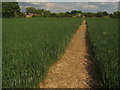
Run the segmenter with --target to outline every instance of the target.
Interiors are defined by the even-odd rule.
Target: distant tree
[[[78,13],[82,13],[82,11],[74,10],[72,10],[71,13],[72,15],[76,15]]]
[[[108,16],[108,15],[107,11],[104,11],[103,14],[104,16]]]
[[[27,7],[26,10],[27,15],[29,13],[35,13],[33,14],[37,13],[37,12],[36,8],[32,7]]]
[[[73,10],[72,9],[71,14],[74,14],[74,16],[77,12],[77,10]]]
[[[69,14],[71,13],[67,11],[67,12],[64,13]]]
[[[61,12],[62,13],[57,13],[57,17],[64,17],[65,15],[65,14]]]
[[[57,16],[56,13],[51,13],[50,16],[52,17],[56,17]]]
[[[77,13],[81,13],[82,15],[82,11],[78,11]]]
[[[82,13],[83,16],[90,17],[96,17],[96,13],[88,12],[86,13]]]
[[[64,15],[66,17],[71,17],[72,16],[70,12],[65,12]]]
[[[103,17],[104,16],[103,12],[97,12],[96,15],[98,17]]]
[[[43,16],[44,15],[44,11],[46,10],[42,9],[37,9],[36,12],[38,15]]]
[[[117,17],[115,18],[119,17],[120,19],[120,11],[116,11],[115,13],[114,11],[114,17]]]
[[[111,13],[110,16],[112,18],[120,18],[120,11],[118,11]]]
[[[3,2],[2,5],[2,16],[5,17],[13,17],[17,16],[18,13],[20,13],[20,8],[18,4],[18,2]]]
[[[18,17],[25,17],[27,15],[23,12],[19,12],[21,13],[18,13]]]
[[[108,15],[112,18],[113,16],[112,12],[111,14]]]
[[[47,16],[49,17],[51,14],[51,12],[46,10],[44,12],[44,17],[48,17]]]
[[[39,16],[45,16],[43,17],[51,16],[51,12],[48,10],[41,9],[37,9],[36,12]]]

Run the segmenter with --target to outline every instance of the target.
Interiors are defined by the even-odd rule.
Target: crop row
[[[31,88],[39,86],[40,81],[44,78],[48,70],[48,69],[52,64],[52,63],[56,62],[59,57],[64,51],[64,49],[72,36],[75,32],[81,23],[82,19],[64,18],[32,18],[28,19],[22,18],[17,19],[13,18],[9,18],[11,19],[3,19],[3,63],[2,61],[3,66],[2,70],[3,70],[2,74],[3,78],[3,88]]]
[[[94,57],[93,57],[95,62],[99,69],[99,72],[102,78],[102,81],[103,87],[110,87],[108,88],[120,87],[119,84],[120,86],[120,81],[119,76],[120,74],[118,70],[120,65],[118,62],[118,19],[112,19],[96,18],[87,18],[88,29],[88,33],[89,37],[88,35],[90,42],[90,46],[92,50],[92,53],[94,53]]]

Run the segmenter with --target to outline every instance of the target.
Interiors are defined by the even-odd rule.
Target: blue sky
[[[110,13],[118,10],[118,3],[116,2],[19,2],[19,4],[22,12],[23,11],[24,13],[25,9],[25,8],[30,7],[34,7],[38,9],[43,9],[50,10],[52,12],[62,12],[74,10],[80,10],[84,12],[95,12],[104,11],[108,11]]]

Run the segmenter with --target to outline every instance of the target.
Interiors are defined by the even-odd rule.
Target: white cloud
[[[99,7],[95,5],[84,5],[83,9],[84,8],[93,9],[97,9]]]
[[[53,3],[45,3],[45,6],[48,7],[54,7],[59,6],[57,4]]]
[[[67,10],[71,7],[68,7],[65,5],[60,4],[56,3],[51,2],[53,3],[49,2],[48,3],[44,3],[45,6],[42,8],[49,10],[51,10],[55,12],[58,11],[62,11]]]
[[[103,5],[107,3],[103,2],[99,4],[103,4]]]
[[[32,4],[37,5],[40,3],[38,2],[31,2]]]
[[[20,6],[20,8],[26,8],[31,6]]]
[[[90,10],[99,8],[97,5],[93,4],[89,4],[88,2],[83,2],[85,3],[77,3],[76,6],[82,8],[82,9],[86,9]]]

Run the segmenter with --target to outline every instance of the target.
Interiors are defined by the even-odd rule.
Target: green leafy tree
[[[71,13],[72,15],[76,15],[78,13],[82,13],[82,11],[74,10],[72,10]]]
[[[107,11],[104,11],[103,14],[104,16],[108,16],[108,15]]]
[[[96,15],[98,17],[103,17],[104,16],[103,12],[97,12]]]
[[[116,11],[115,13],[114,11],[114,17],[118,18],[119,17],[120,19],[120,11]]]
[[[13,17],[17,16],[18,13],[20,13],[20,8],[18,4],[18,2],[2,2],[2,16],[5,17]]]
[[[44,12],[44,17],[50,16],[51,14],[51,12],[46,10]]]
[[[116,12],[110,14],[110,17],[113,18],[120,18],[120,11],[116,11]]]
[[[52,17],[56,17],[57,16],[56,13],[51,13],[50,17],[51,16]]]
[[[45,16],[43,17],[51,16],[51,12],[47,10],[41,9],[37,9],[36,11],[39,16]]]
[[[96,13],[88,12],[86,13],[82,13],[83,16],[90,17],[95,17],[96,15]]]
[[[38,9],[37,8],[36,13],[41,16],[43,15],[45,10],[43,9]]]
[[[37,13],[37,12],[36,8],[32,7],[27,7],[26,10],[27,15],[29,13],[35,13],[33,14]]]
[[[22,18],[26,16],[27,15],[23,12],[19,12],[21,13],[18,13],[18,17],[22,17]]]
[[[72,16],[70,12],[65,12],[65,17],[71,17]]]
[[[57,17],[64,17],[65,15],[65,14],[61,12],[62,13],[57,13]]]

